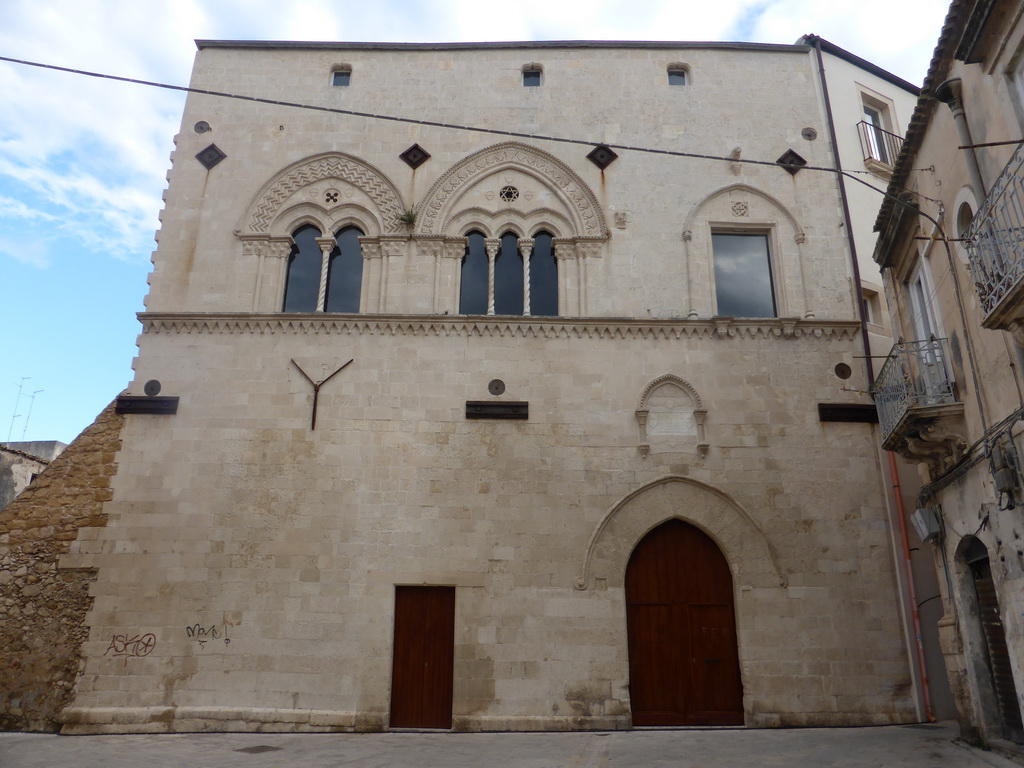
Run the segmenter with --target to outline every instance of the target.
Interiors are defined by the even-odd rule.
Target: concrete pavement
[[[649,768],[661,766],[705,768],[762,766],[870,768],[937,768],[1021,768],[1018,764],[996,753],[977,750],[955,740],[957,729],[953,724],[836,729],[751,730],[739,729],[679,730],[637,730],[625,732],[521,733],[243,734],[110,735],[76,736],[0,733],[0,768],[193,768],[330,768],[354,766],[372,768]]]

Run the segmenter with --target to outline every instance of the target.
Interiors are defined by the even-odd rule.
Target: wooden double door
[[[636,546],[627,566],[625,582],[632,718],[635,726],[703,725],[735,725],[744,723],[732,581],[729,565],[715,543],[695,526],[673,519],[653,530]]]

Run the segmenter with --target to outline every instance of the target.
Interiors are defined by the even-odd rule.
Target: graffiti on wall
[[[227,623],[221,627],[215,624],[207,626],[199,623],[196,623],[185,628],[187,637],[192,640],[198,645],[200,649],[204,649],[209,642],[218,641],[223,641],[225,646],[229,645],[231,641],[227,634]]]
[[[111,640],[103,656],[123,657],[126,666],[128,658],[138,658],[148,656],[153,650],[156,644],[156,638],[153,633],[133,634],[113,634]]]

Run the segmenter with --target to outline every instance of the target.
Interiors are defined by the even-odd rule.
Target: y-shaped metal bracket
[[[312,408],[311,427],[311,431],[315,430],[319,390],[323,385],[351,363],[355,359],[351,359],[326,377],[318,381],[314,381],[301,367],[293,358],[291,361],[300,372],[310,383],[313,387],[314,396]]]

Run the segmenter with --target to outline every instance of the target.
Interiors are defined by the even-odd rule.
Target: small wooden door
[[[727,562],[713,541],[696,527],[674,519],[651,531],[636,547],[627,566],[625,582],[630,673],[630,692],[633,725],[722,725],[743,724],[742,688],[740,679],[731,572]]]
[[[455,587],[409,586],[396,586],[390,726],[395,727],[452,728],[455,600]]]

